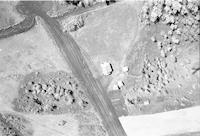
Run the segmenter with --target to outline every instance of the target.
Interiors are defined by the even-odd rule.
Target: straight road
[[[18,7],[20,12],[22,12],[25,14],[31,15],[35,15],[39,16],[44,19],[44,20],[49,31],[56,43],[67,63],[69,64],[74,75],[78,78],[80,82],[84,85],[86,93],[92,104],[96,110],[99,114],[102,120],[102,122],[109,135],[110,136],[126,136],[126,134],[118,118],[114,108],[110,100],[106,91],[103,87],[99,81],[94,78],[81,52],[79,47],[75,41],[69,33],[63,33],[58,22],[54,19],[50,18],[46,13],[42,11],[40,7],[41,7],[39,2],[30,2],[26,1],[28,2],[22,2],[20,6]]]
[[[110,100],[106,91],[102,86],[100,82],[95,79],[92,74],[81,53],[80,49],[77,44],[71,36],[71,35],[67,33],[63,33],[58,23],[53,19],[49,18],[49,17],[44,15],[40,15],[45,21],[57,45],[65,59],[67,61],[71,68],[73,73],[86,88],[86,92],[88,97],[89,97],[90,101],[97,111],[101,117],[103,121],[103,123],[109,134],[109,136],[126,136],[126,135],[120,123],[114,108]]]

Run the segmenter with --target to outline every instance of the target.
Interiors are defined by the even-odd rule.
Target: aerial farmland
[[[0,136],[200,136],[200,91],[200,4],[198,0],[152,0],[148,1],[134,0],[56,0],[52,1],[0,1]]]

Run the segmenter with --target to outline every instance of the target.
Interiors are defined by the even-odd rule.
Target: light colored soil
[[[122,65],[124,60],[125,54],[129,51],[130,43],[136,39],[138,29],[137,20],[138,22],[137,13],[137,4],[119,3],[115,4],[117,5],[112,5],[108,8],[96,11],[93,13],[89,13],[85,20],[85,25],[77,31],[71,33],[77,42],[83,50],[83,54],[88,58],[88,62],[93,72],[94,76],[103,78],[101,75],[101,69],[100,64],[105,61],[111,62],[114,69],[113,77],[118,77]]]
[[[170,27],[164,24],[151,24],[150,27],[141,23],[139,15],[142,8],[143,2],[125,1],[114,4],[109,7],[96,10],[84,14],[84,19],[81,21],[75,17],[61,19],[67,27],[68,32],[68,23],[73,26],[77,25],[78,29],[69,30],[73,37],[80,47],[83,54],[95,78],[100,81],[107,90],[119,116],[126,115],[135,115],[148,114],[180,109],[194,106],[200,104],[200,96],[199,71],[194,72],[199,66],[199,42],[194,39],[184,30],[185,36],[180,37],[181,44],[176,46],[172,45],[172,51],[165,51],[164,57],[157,41],[168,42],[161,33],[168,33]],[[15,113],[13,102],[14,98],[19,98],[19,91],[26,76],[38,71],[45,77],[56,78],[55,72],[62,71],[70,74],[71,71],[46,30],[43,20],[37,17],[37,25],[29,31],[24,33],[0,40],[0,113],[6,112]],[[42,115],[34,112],[28,112],[24,113],[20,111],[18,113],[30,122],[30,127],[34,132],[34,136],[98,136],[107,136],[106,130],[102,127],[101,120],[92,107],[87,110],[79,109],[75,112],[63,110],[63,112],[44,112]],[[1,2],[0,7],[2,11],[0,14],[0,29],[8,27],[21,21],[24,18],[12,11],[13,3]],[[114,71],[110,76],[103,76],[100,65],[103,61],[107,61],[111,63]],[[65,13],[67,8],[63,7],[56,7],[54,4],[52,16]],[[124,86],[120,89],[114,92],[113,86],[118,80],[123,80]],[[122,72],[122,67],[127,65],[130,70],[126,73]],[[161,50],[168,50],[171,44],[166,44]],[[156,39],[156,42],[151,40],[153,35]],[[188,41],[184,41],[186,37],[190,37]],[[179,119],[178,114],[173,118]],[[47,5],[46,10],[51,7]]]
[[[20,96],[19,90],[22,86],[22,89],[26,80],[28,84],[28,78],[25,78],[32,73],[42,73],[43,77],[40,79],[39,76],[36,80],[49,79],[59,80],[60,77],[56,76],[56,72],[61,71],[65,73],[71,73],[71,71],[59,52],[54,43],[49,37],[49,35],[44,28],[44,22],[38,17],[36,26],[29,31],[21,34],[4,39],[0,40],[0,64],[2,65],[0,68],[0,88],[1,86],[0,95],[0,112],[9,112],[16,113],[14,108],[13,101]],[[17,113],[20,114],[30,121],[32,126],[31,128],[34,132],[33,136],[49,135],[50,136],[78,136],[89,135],[93,133],[97,135],[98,134],[101,136],[106,136],[107,134],[104,128],[102,127],[101,120],[98,116],[93,109],[89,110],[84,110],[82,111],[79,107],[79,110],[71,110],[65,107],[66,110],[55,112],[47,112],[42,115],[32,112],[24,112],[18,111]],[[85,119],[89,120],[88,125],[85,120]],[[92,126],[93,132],[89,130]],[[82,118],[78,118],[77,116],[82,116]],[[83,95],[79,97],[85,97]]]
[[[0,85],[2,89],[1,90],[1,100],[1,110],[7,109],[11,106],[3,106],[5,103],[9,105],[12,98],[16,96],[18,86],[20,81],[22,81],[23,77],[27,74],[31,72],[39,70],[40,71],[44,72],[48,72],[58,70],[63,70],[69,72],[68,67],[61,56],[53,43],[51,39],[49,39],[46,33],[40,24],[39,24],[30,31],[16,36],[1,40],[0,43],[0,50],[1,48],[0,57],[0,61],[1,65],[0,70],[0,78],[1,82]]]
[[[173,111],[166,112],[153,114],[149,115],[143,115],[135,116],[121,117],[120,120],[127,134],[127,136],[131,136],[135,135],[140,136],[147,136],[145,135],[152,136],[172,136],[180,134],[180,136],[185,136],[184,133],[186,133],[186,136],[189,132],[188,136],[193,133],[199,132],[200,128],[200,121],[199,123],[200,117],[199,115],[200,111],[200,106],[190,108]],[[136,122],[138,123],[133,123]]]
[[[31,114],[29,115],[25,115],[25,117],[29,119],[31,122],[33,126],[34,132],[34,136],[42,136],[46,135],[53,136],[79,136],[79,130],[78,132],[79,123],[77,119],[76,120],[73,114],[51,115],[41,115]],[[65,120],[66,124],[62,125],[63,120],[64,122]]]
[[[126,2],[120,2],[106,9],[97,11],[93,13],[88,13],[84,21],[84,26],[76,31],[71,33],[79,45],[82,50],[84,55],[87,60],[91,70],[96,78],[101,80],[102,84],[108,88],[108,91],[112,91],[113,86],[118,80],[123,80],[125,85],[121,90],[121,94],[123,95],[130,115],[154,113],[184,108],[200,104],[199,83],[199,73],[198,71],[193,75],[194,69],[199,67],[199,42],[194,40],[197,35],[198,30],[192,34],[194,39],[189,36],[191,40],[184,42],[184,35],[190,35],[185,29],[180,21],[181,16],[179,22],[178,27],[183,28],[184,33],[183,36],[178,36],[175,31],[169,39],[173,36],[177,36],[181,42],[179,45],[175,46],[176,44],[172,43],[167,45],[162,35],[163,31],[166,35],[170,29],[170,25],[159,23],[145,27],[145,25],[139,21],[138,15],[141,15],[141,11],[143,2],[124,1]],[[109,76],[103,76],[100,65],[104,61],[111,62],[114,72]],[[158,48],[157,43],[152,41],[153,35],[157,41],[165,42],[164,49],[167,57],[162,57],[162,51]],[[121,71],[122,67],[126,65],[129,66],[128,74]],[[172,51],[166,51],[173,47]],[[158,81],[156,78],[158,75]],[[161,73],[158,72],[160,69]]]
[[[0,41],[0,50],[1,48],[0,57],[0,65],[1,63],[0,72],[0,88],[1,86],[0,95],[0,112],[8,111],[13,112],[13,107],[12,103],[13,99],[18,96],[18,91],[20,83],[26,75],[32,72],[39,71],[45,73],[62,70],[70,73],[70,70],[65,62],[61,56],[58,50],[51,39],[48,36],[46,32],[40,22],[39,20],[36,26],[28,32],[7,38]],[[73,118],[74,117],[69,114],[58,116],[38,116],[31,114],[25,116],[31,121],[34,130],[37,130],[34,136],[48,135],[53,136],[57,135],[62,136],[68,134],[68,136],[78,136],[78,124],[77,120]],[[59,117],[61,120],[66,118],[66,119],[70,124],[63,127],[59,127],[57,122]],[[46,129],[48,131],[42,131]]]

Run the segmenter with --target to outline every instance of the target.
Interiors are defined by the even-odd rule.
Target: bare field
[[[130,136],[134,134],[138,136],[146,136],[144,135],[154,136],[198,136],[200,127],[200,123],[199,121],[200,117],[198,116],[200,111],[199,105],[195,107],[185,109],[177,110],[166,112],[159,113],[146,115],[130,116],[125,117],[121,117],[120,120],[122,123],[128,136]],[[133,122],[137,122],[138,123],[133,123]]]
[[[31,122],[31,130],[34,132],[29,136],[39,136],[44,135],[55,136],[76,136],[80,135],[85,136],[91,133],[102,136],[106,136],[107,134],[102,125],[98,116],[92,108],[87,109],[88,101],[80,101],[76,99],[79,97],[85,100],[88,99],[81,93],[77,95],[75,99],[67,97],[66,99],[69,106],[75,100],[77,104],[73,104],[72,106],[65,107],[62,109],[56,109],[55,101],[60,101],[57,97],[61,97],[53,94],[49,94],[44,100],[54,99],[52,107],[54,111],[48,111],[43,113],[40,106],[40,98],[36,90],[36,95],[33,95],[35,90],[29,90],[37,85],[39,87],[42,80],[48,77],[47,81],[51,80],[53,81],[64,80],[63,77],[56,77],[56,72],[63,72],[70,75],[71,71],[61,55],[53,40],[49,36],[48,31],[45,30],[45,25],[41,19],[37,17],[37,23],[30,31],[4,39],[0,40],[0,62],[1,66],[0,71],[1,71],[0,76],[1,83],[0,98],[1,113],[5,112],[16,114],[16,112]],[[16,129],[4,132],[4,135],[9,133],[10,135],[15,134]],[[68,78],[73,82],[68,82],[75,87],[74,80],[72,80],[72,76]],[[62,87],[58,86],[57,89],[61,94]],[[77,105],[78,104],[82,105],[84,109],[78,108]],[[32,87],[29,84],[29,82],[35,82]],[[27,90],[21,91],[25,85]],[[37,75],[41,72],[41,79]],[[16,104],[18,106],[23,106],[20,108],[16,108]],[[69,94],[74,93],[69,89]],[[38,100],[34,102],[29,98],[33,98],[33,100]],[[52,83],[48,83],[46,86],[50,89],[48,85]],[[62,107],[62,103],[57,105]],[[7,129],[5,124],[3,129]],[[88,123],[84,122],[87,118]],[[41,92],[44,91],[46,92],[46,90],[41,90]],[[30,78],[26,79],[28,75]],[[13,125],[12,128],[16,128]],[[61,96],[63,100],[62,93],[61,95]],[[25,95],[27,92],[27,96]],[[34,73],[36,76],[35,78]]]
[[[0,72],[1,70],[0,76],[1,74],[1,93],[4,94],[3,92],[8,92],[7,97],[5,97],[1,95],[3,100],[2,101],[2,105],[5,98],[5,101],[9,100],[9,97],[13,97],[8,95],[9,93],[14,95],[17,90],[19,82],[25,75],[31,72],[39,70],[39,71],[48,72],[55,70],[64,70],[66,71],[68,69],[66,64],[61,62],[63,61],[62,57],[56,52],[58,52],[56,48],[48,37],[46,33],[40,24],[37,25],[37,26],[30,31],[26,33],[11,37],[0,41],[1,42],[0,49],[1,47],[0,58],[1,65]],[[5,107],[3,105],[1,109],[2,111]],[[9,92],[12,91],[13,93]]]
[[[20,87],[21,83],[26,75],[32,72],[38,71],[44,73],[49,73],[49,72],[62,70],[70,73],[69,68],[63,60],[53,42],[48,36],[46,32],[38,19],[37,25],[28,32],[11,37],[0,41],[0,50],[1,48],[0,57],[0,62],[1,66],[0,71],[0,80],[1,80],[0,84],[1,88],[0,93],[0,110],[1,112],[5,111],[14,112],[12,103],[13,99],[18,97],[18,90]],[[57,135],[61,136],[66,135],[66,131],[68,134],[68,136],[72,136],[72,135],[76,136],[78,132],[78,122],[69,114],[62,115],[58,116],[54,115],[50,116],[39,116],[31,114],[27,115],[21,114],[30,120],[34,130],[34,136],[48,135],[53,136]],[[59,121],[66,120],[70,124],[66,126],[59,126]]]
[[[124,64],[125,56],[126,58],[126,53],[130,51],[131,45],[135,41],[138,36],[138,32],[140,28],[138,24],[138,20],[139,8],[141,5],[141,3],[125,3],[117,3],[116,5],[112,5],[108,8],[92,12],[85,15],[86,17],[84,20],[84,27],[76,31],[71,33],[80,46],[87,61],[92,70],[95,77],[100,78],[105,78],[101,74],[100,64],[106,61],[111,62],[114,69],[112,76],[111,74],[111,79],[119,77],[121,68]],[[108,78],[109,83],[112,81]]]
[[[176,0],[168,1],[164,0],[158,1],[127,1],[116,2],[106,1],[102,2],[84,1],[24,2],[16,9],[17,2],[0,2],[0,28],[3,36],[0,40],[0,135],[5,136],[105,136],[117,134],[121,135],[126,132],[127,136],[143,136],[150,135],[155,136],[174,135],[187,136],[191,135],[198,136],[200,131],[199,124],[199,118],[200,92],[200,50],[199,43],[200,31],[199,27],[200,21],[200,7],[198,1]],[[19,25],[26,18],[30,17],[28,21]],[[36,24],[32,23],[35,17]],[[18,32],[12,33],[14,29]]]
[[[106,9],[85,14],[84,22],[84,26],[71,33],[78,43],[83,52],[88,63],[96,78],[101,80],[102,84],[106,87],[108,91],[114,91],[113,87],[118,81],[122,81],[126,85],[121,89],[121,93],[124,97],[130,115],[154,113],[184,108],[200,104],[199,83],[199,73],[198,71],[194,73],[195,68],[199,67],[199,40],[195,41],[191,40],[185,41],[182,35],[179,34],[180,29],[185,32],[185,28],[183,28],[181,20],[182,16],[177,16],[177,23],[170,25],[163,23],[159,23],[146,26],[142,23],[140,18],[143,7],[143,2],[137,2],[126,1],[117,4]],[[102,71],[100,64],[104,62],[108,62],[112,65],[113,71],[110,76],[101,75]],[[129,69],[128,73],[123,73],[122,70],[123,66],[128,66]],[[180,43],[174,43],[177,36],[179,39]],[[163,44],[163,49],[160,50],[159,44]],[[198,36],[198,31],[192,35]],[[164,40],[167,36],[168,40]],[[169,41],[171,37],[173,41]],[[160,70],[161,73],[157,72]]]

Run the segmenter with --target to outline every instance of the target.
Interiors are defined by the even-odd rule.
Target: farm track
[[[110,136],[126,136],[126,134],[119,120],[115,110],[109,98],[105,88],[104,89],[100,82],[93,77],[93,75],[88,66],[83,56],[79,47],[75,41],[69,33],[63,33],[58,22],[54,19],[49,17],[46,13],[41,10],[40,7],[39,3],[35,2],[23,2],[20,6],[23,8],[18,7],[21,14],[23,10],[25,12],[23,13],[28,13],[28,15],[25,19],[25,20],[18,24],[14,26],[7,29],[3,30],[0,31],[0,39],[9,37],[10,36],[28,31],[29,30],[35,25],[35,20],[34,16],[36,15],[41,17],[45,22],[48,29],[48,33],[49,31],[53,39],[54,39],[64,58],[72,70],[73,73],[85,87],[86,89],[86,93],[92,104],[96,110],[99,114],[102,120],[102,122],[109,135]]]
[[[105,89],[101,84],[101,83],[94,78],[82,54],[81,53],[80,49],[77,44],[71,36],[71,35],[67,33],[63,33],[58,23],[53,19],[44,14],[37,14],[44,19],[50,32],[51,32],[52,36],[65,59],[71,68],[73,73],[86,88],[86,93],[92,104],[93,105],[103,121],[104,126],[107,130],[109,136],[124,136],[126,135],[120,123],[114,108],[107,94]]]

